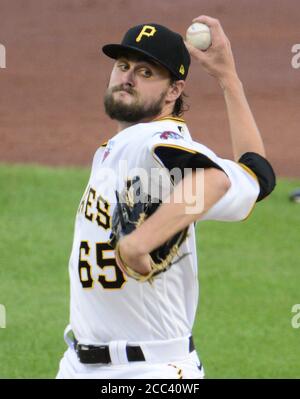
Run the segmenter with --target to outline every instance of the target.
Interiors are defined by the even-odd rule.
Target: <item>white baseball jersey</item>
[[[114,340],[125,340],[131,344],[140,341],[165,340],[190,335],[193,326],[198,300],[198,271],[194,226],[190,224],[188,237],[180,248],[179,256],[185,254],[183,258],[167,271],[157,276],[152,284],[139,282],[123,275],[117,266],[114,257],[114,251],[108,244],[111,228],[112,216],[116,202],[115,191],[122,189],[128,177],[145,174],[151,186],[159,189],[161,198],[167,190],[167,179],[160,179],[150,171],[158,168],[162,171],[164,160],[158,157],[159,149],[166,147],[193,154],[202,154],[225,171],[231,182],[231,187],[227,192],[201,219],[232,221],[245,219],[251,211],[259,193],[259,184],[251,172],[233,161],[221,159],[206,147],[193,141],[186,125],[182,119],[169,118],[147,123],[140,123],[121,131],[108,141],[107,145],[99,148],[94,157],[90,179],[78,209],[76,218],[74,240],[69,265],[71,297],[70,312],[70,323],[77,340],[82,344],[97,345]],[[168,176],[168,171],[164,169],[164,174]]]

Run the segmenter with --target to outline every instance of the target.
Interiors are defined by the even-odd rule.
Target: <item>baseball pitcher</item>
[[[108,44],[103,47],[104,54],[113,59],[114,63],[104,100],[105,110],[108,116],[117,122],[117,133],[95,152],[90,177],[77,211],[73,244],[69,265],[71,299],[70,304],[70,321],[65,331],[65,339],[68,347],[61,361],[57,378],[135,379],[140,378],[204,378],[204,368],[194,346],[192,332],[198,301],[198,268],[195,235],[195,222],[204,220],[241,221],[249,216],[257,202],[269,195],[275,186],[274,172],[265,155],[264,145],[244,93],[242,84],[237,74],[229,42],[218,20],[203,15],[193,20],[209,25],[213,42],[207,51],[202,51],[184,42],[180,35],[161,25],[151,23],[135,26],[128,30],[120,44]],[[195,60],[195,68],[202,67],[217,80],[224,94],[235,161],[221,158],[204,145],[194,141],[187,125],[182,117],[184,110],[184,89],[190,65],[190,55]]]

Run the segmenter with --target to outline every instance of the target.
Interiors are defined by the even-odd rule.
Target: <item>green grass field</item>
[[[203,222],[197,226],[200,279],[201,283],[200,304],[194,330],[195,342],[205,367],[207,378],[300,378],[299,346],[300,329],[291,328],[292,306],[300,301],[299,229],[300,223],[300,205],[288,202],[289,192],[300,185],[300,181],[280,179],[276,190],[270,198],[258,204],[255,211],[247,221],[236,223]],[[0,170],[0,247],[1,251],[0,272],[0,303],[6,306],[7,328],[0,328],[0,378],[53,378],[56,374],[59,361],[65,349],[62,334],[68,319],[69,289],[67,265],[72,243],[74,216],[89,175],[88,169],[71,168],[65,169],[16,165],[11,166],[1,165]]]

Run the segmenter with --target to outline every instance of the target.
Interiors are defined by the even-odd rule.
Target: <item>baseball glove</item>
[[[146,275],[142,275],[134,270],[123,261],[118,246],[119,240],[125,235],[129,234],[139,226],[151,215],[155,212],[161,203],[160,199],[153,199],[147,194],[143,192],[141,181],[139,177],[135,176],[132,180],[127,180],[125,187],[122,192],[116,191],[116,199],[117,201],[112,220],[112,230],[110,236],[109,244],[115,249],[116,255],[123,272],[130,277],[138,281],[143,282],[147,281],[152,282],[154,278],[161,273],[166,271],[174,264],[188,254],[186,254],[173,261],[178,254],[180,245],[182,244],[187,236],[188,227],[176,234],[161,246],[154,250],[150,253],[151,261],[151,271]]]

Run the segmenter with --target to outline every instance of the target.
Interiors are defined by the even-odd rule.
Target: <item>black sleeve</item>
[[[216,168],[222,170],[222,168],[205,155],[200,153],[193,153],[180,149],[172,147],[164,146],[157,146],[154,151],[156,155],[160,158],[164,165],[167,169],[171,170],[176,167],[181,169],[182,175],[184,168],[189,168],[193,169],[200,168]]]
[[[259,184],[260,188],[260,192],[258,197],[257,202],[261,200],[271,193],[274,189],[276,184],[276,177],[273,169],[270,163],[265,158],[258,154],[253,152],[245,152],[239,160],[239,162],[245,165],[252,170],[257,177]]]

